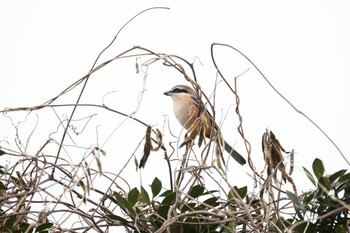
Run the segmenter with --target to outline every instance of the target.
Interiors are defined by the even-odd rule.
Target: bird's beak
[[[171,92],[169,91],[162,93],[167,96],[170,96],[171,94]]]

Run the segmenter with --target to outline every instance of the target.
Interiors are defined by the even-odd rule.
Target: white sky
[[[140,11],[153,6],[170,7],[170,10],[154,10],[142,14],[124,29],[113,46],[101,57],[100,63],[137,44],[156,52],[178,55],[192,62],[196,56],[200,59],[194,64],[199,82],[208,93],[213,90],[216,74],[210,59],[210,45],[214,42],[230,44],[248,56],[268,78],[274,86],[298,108],[312,119],[330,136],[349,159],[350,149],[349,137],[350,125],[349,63],[350,59],[350,19],[348,1],[216,1],[212,4],[207,1],[122,1],[1,1],[0,6],[1,41],[0,46],[0,77],[2,89],[0,93],[0,108],[38,105],[57,95],[61,91],[87,73],[99,52],[108,44],[123,24]],[[217,57],[219,64],[232,86],[235,76],[250,68],[248,72],[239,79],[239,90],[245,134],[252,145],[252,157],[257,168],[262,169],[261,137],[267,127],[273,131],[286,150],[295,149],[295,172],[293,176],[298,187],[304,190],[311,186],[300,167],[305,166],[311,170],[312,161],[317,157],[325,161],[327,172],[333,172],[349,166],[326,138],[312,125],[277,96],[262,78],[244,58],[230,50],[217,49]],[[96,125],[99,125],[99,144],[105,143],[106,156],[103,160],[104,169],[117,172],[125,164],[144,134],[144,128],[130,121],[122,125],[108,141],[108,136],[124,120],[116,115],[92,109],[78,111],[75,120],[98,112],[80,137],[73,137],[76,144],[87,147],[96,143]],[[85,103],[101,103],[104,95],[112,91],[105,99],[106,106],[128,113],[135,109],[137,97],[142,87],[142,74],[135,74],[135,58],[127,61],[119,61],[93,76],[83,97]],[[137,116],[145,122],[163,129],[164,115],[169,114],[171,127],[178,136],[181,129],[172,115],[171,100],[161,94],[176,84],[185,82],[177,72],[158,63],[150,68],[144,98]],[[231,108],[224,124],[223,133],[232,137],[228,141],[246,157],[244,145],[236,130],[238,119],[234,113],[233,98],[224,86],[220,84],[217,98],[218,114]],[[39,123],[28,149],[28,153],[36,153],[45,140],[58,127],[58,120],[52,110],[38,111]],[[143,183],[148,185],[154,176],[167,177],[167,171],[161,154],[152,154],[142,174]],[[232,183],[238,186],[248,185],[251,189],[253,184],[249,176],[250,170],[248,166],[241,167],[231,160],[229,164]],[[11,141],[14,134],[10,121],[4,117],[0,117],[0,139]],[[135,185],[139,184],[139,176],[132,161],[123,174],[132,177]],[[56,103],[74,103],[78,92],[72,92]],[[34,127],[35,118],[34,113],[24,127]],[[70,113],[67,109],[56,109],[61,118]],[[84,156],[84,149],[74,155],[78,162]],[[165,140],[174,140],[165,129]],[[81,121],[75,124],[81,130],[85,123]],[[52,136],[59,141],[62,131]],[[27,135],[23,127],[22,136],[25,142]],[[67,144],[73,143],[67,138]],[[140,159],[140,150],[136,154]],[[17,149],[12,143],[11,148]]]

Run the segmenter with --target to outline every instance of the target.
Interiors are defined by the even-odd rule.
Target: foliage
[[[170,228],[172,232],[216,232],[221,229],[225,232],[233,226],[236,226],[230,218],[229,215],[219,214],[224,207],[228,213],[235,205],[221,201],[217,190],[206,191],[205,187],[198,185],[192,187],[183,199],[181,193],[170,190],[161,191],[162,187],[162,182],[156,177],[150,186],[152,193],[150,196],[142,186],[139,191],[136,187],[130,191],[126,198],[116,192],[114,194],[116,200],[122,211],[122,215],[110,214],[105,216],[110,221],[114,221],[127,223],[131,226],[136,226],[137,230],[129,229],[129,232],[161,232],[166,230],[166,226]],[[237,191],[244,197],[246,194],[246,187]],[[234,196],[230,192],[231,200],[234,200]]]
[[[256,209],[254,221],[257,226],[269,222],[268,232],[282,232],[288,229],[292,232],[349,232],[348,228],[350,199],[350,174],[344,170],[340,170],[330,175],[325,175],[325,170],[321,160],[315,159],[313,163],[313,169],[314,175],[304,168],[306,175],[315,186],[315,190],[306,192],[299,196],[292,192],[287,191],[286,194],[294,206],[295,212],[283,216],[278,213],[272,215],[263,222],[259,222],[259,215],[264,209],[261,199],[249,200],[246,187],[239,188],[235,187],[228,193],[226,201],[217,196],[218,190],[206,191],[204,186],[196,185],[186,194],[187,197],[180,202],[182,194],[169,190],[160,193],[163,183],[156,177],[151,185],[152,195],[148,194],[142,186],[140,191],[136,188],[132,189],[126,199],[116,192],[115,197],[123,211],[123,215],[112,214],[107,216],[110,220],[122,221],[138,227],[139,232],[156,231],[161,232],[165,231],[165,226],[169,227],[172,232],[246,232],[247,226],[251,225],[242,213],[243,209],[238,204],[235,194],[248,201],[244,204],[249,204],[252,208]],[[218,213],[226,213],[221,215]]]
[[[260,198],[252,199],[258,195],[247,194],[247,187],[238,188],[234,187],[227,192],[226,200],[219,196],[219,190],[207,190],[205,186],[198,184],[191,187],[186,193],[165,189],[160,179],[155,178],[149,188],[140,187],[131,189],[127,194],[116,191],[109,197],[120,208],[104,216],[104,224],[124,226],[127,232],[164,232],[168,229],[172,232],[243,232],[254,230],[251,226],[255,225],[255,230],[268,229],[268,232],[282,232],[288,229],[292,232],[349,232],[348,228],[350,199],[350,173],[343,169],[329,175],[325,175],[325,169],[321,160],[315,159],[313,163],[313,175],[308,169],[304,168],[305,174],[316,188],[312,191],[306,192],[298,196],[294,193],[287,190],[286,194],[293,205],[295,211],[283,216],[278,213],[274,213],[268,217],[262,218],[264,210],[264,200]],[[18,187],[17,192],[24,188],[19,178],[7,174],[8,180],[1,179],[1,200],[0,207],[2,212],[0,228],[1,232],[14,232],[18,233],[25,232],[46,232],[53,226],[46,215],[37,220],[37,224],[28,224],[30,207],[20,202],[13,206],[12,211],[5,209],[4,197],[8,201],[12,199],[12,193],[16,193],[14,187]],[[6,173],[2,166],[1,171],[2,179]],[[242,207],[245,205],[251,206],[249,211]],[[25,200],[26,196],[21,196],[16,200]],[[251,223],[248,215],[254,216]],[[242,204],[239,200],[246,200]]]
[[[313,175],[308,169],[304,168],[304,171],[309,179],[315,187],[315,190],[305,193],[299,198],[294,194],[290,192],[287,193],[288,197],[292,200],[295,210],[295,222],[297,226],[293,229],[297,232],[349,232],[348,223],[349,225],[350,195],[350,173],[343,169],[336,172],[330,175],[326,175],[324,165],[320,159],[315,159],[313,163]]]

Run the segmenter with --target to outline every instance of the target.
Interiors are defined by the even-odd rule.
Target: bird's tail
[[[247,162],[246,161],[242,155],[241,155],[226,142],[224,142],[225,145],[224,146],[225,150],[240,164],[243,165]]]

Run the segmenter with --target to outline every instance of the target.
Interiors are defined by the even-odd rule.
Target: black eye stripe
[[[188,93],[188,91],[184,89],[180,88],[176,88],[172,91],[175,93]]]

